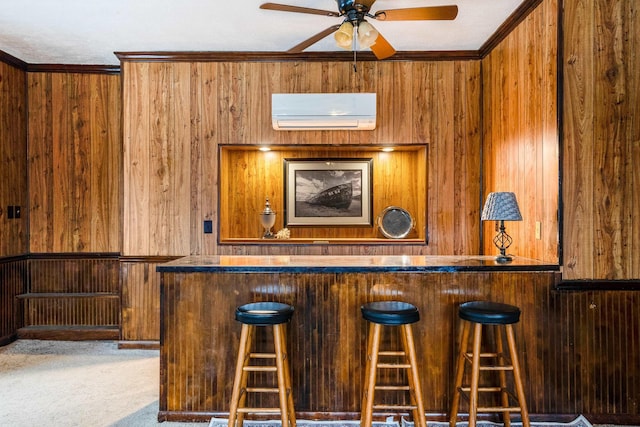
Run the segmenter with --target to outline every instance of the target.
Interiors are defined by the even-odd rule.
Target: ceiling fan
[[[364,18],[369,18],[381,21],[434,20],[454,20],[458,13],[458,7],[454,5],[417,7],[413,8],[381,10],[371,14],[370,9],[375,0],[336,0],[338,7],[338,12],[276,3],[264,3],[259,7],[263,9],[319,15],[334,17],[343,17],[343,22],[332,26],[314,35],[288,50],[289,53],[299,53],[334,32],[337,45],[342,48],[356,51],[356,40],[360,49],[369,48],[378,59],[385,59],[395,54],[395,48]]]

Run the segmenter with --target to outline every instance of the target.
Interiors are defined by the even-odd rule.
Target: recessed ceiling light
[[[271,148],[269,147],[260,147],[259,150],[263,152],[267,152],[271,151]]]
[[[386,147],[382,148],[382,151],[385,152],[393,152],[394,150],[394,148],[392,147]]]

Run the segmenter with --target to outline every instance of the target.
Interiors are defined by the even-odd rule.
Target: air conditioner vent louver
[[[274,129],[279,130],[371,130],[376,128],[376,93],[314,93],[312,94],[272,94],[272,124]]]

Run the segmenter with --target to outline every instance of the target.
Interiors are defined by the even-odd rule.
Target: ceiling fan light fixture
[[[337,46],[345,49],[350,50],[352,46],[353,38],[354,27],[349,21],[345,21],[339,28],[335,33],[334,37],[336,41]]]
[[[371,24],[366,21],[361,21],[358,27],[358,42],[361,49],[365,49],[373,45],[378,37],[379,33]]]

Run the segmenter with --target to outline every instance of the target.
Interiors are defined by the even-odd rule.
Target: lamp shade
[[[515,194],[512,192],[491,192],[487,197],[481,216],[481,220],[490,220],[517,221],[521,221],[522,218],[516,198]]]
[[[334,36],[337,46],[348,50],[352,47],[354,27],[349,21],[344,21],[336,32]]]
[[[366,21],[362,21],[358,26],[358,41],[360,49],[365,49],[370,47],[377,40],[379,33],[371,24]]]

